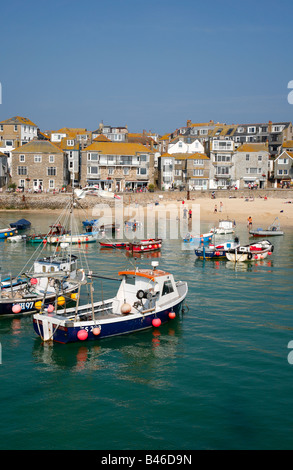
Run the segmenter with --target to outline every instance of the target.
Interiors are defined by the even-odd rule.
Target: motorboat
[[[237,247],[234,249],[230,249],[226,251],[226,258],[230,261],[237,262],[262,260],[267,258],[267,256],[271,255],[274,250],[274,247],[269,240],[263,240],[258,243],[254,243],[242,246]]]
[[[127,334],[144,330],[150,328],[155,328],[177,317],[182,309],[188,290],[187,282],[181,281],[176,281],[171,273],[157,268],[159,262],[152,262],[152,267],[147,269],[137,268],[118,272],[120,284],[115,296],[106,300],[94,301],[92,288],[91,292],[91,302],[81,305],[77,304],[75,308],[65,309],[48,313],[45,308],[40,312],[33,315],[33,324],[35,332],[44,342],[49,341],[64,343],[88,341],[94,340],[98,341],[103,338]],[[93,274],[89,274],[88,278],[91,286]]]

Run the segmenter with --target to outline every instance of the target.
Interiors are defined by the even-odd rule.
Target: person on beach
[[[220,207],[219,211],[222,212],[222,210],[223,204],[221,200],[220,203]]]
[[[214,213],[217,213],[217,203],[214,208]]]
[[[187,210],[186,206],[183,210],[183,218],[186,219],[187,215]]]
[[[189,213],[189,219],[193,218],[192,217],[192,211],[190,208]]]
[[[250,215],[247,220],[247,225],[249,229],[252,227],[252,219]]]

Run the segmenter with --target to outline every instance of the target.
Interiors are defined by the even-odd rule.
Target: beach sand
[[[189,200],[184,200],[184,204],[180,201],[168,200],[167,193],[162,200],[161,198],[158,205],[141,200],[138,205],[124,203],[123,208],[123,220],[133,219],[134,218],[138,219],[140,215],[145,214],[149,211],[155,213],[167,219],[183,218],[183,209],[192,209],[194,219],[195,217],[200,218],[200,222],[211,223],[211,226],[217,226],[220,219],[225,219],[229,218],[237,223],[247,224],[247,218],[251,215],[253,223],[253,228],[267,228],[277,216],[282,230],[288,227],[293,228],[293,200],[278,198],[267,198],[256,197],[251,200],[245,197],[229,198],[219,198],[215,199],[207,198],[201,198]],[[77,216],[83,220],[87,218],[95,218],[102,214],[99,213],[99,204],[94,208],[89,208],[85,210],[76,209]],[[42,212],[53,213],[57,215],[63,211],[60,209],[41,209]],[[35,213],[41,211],[37,209],[25,209],[26,213]],[[20,212],[16,209],[14,210],[1,210],[0,213]],[[224,203],[220,212],[220,202]],[[214,212],[215,205],[217,205],[217,212]],[[108,208],[114,216],[112,209]]]

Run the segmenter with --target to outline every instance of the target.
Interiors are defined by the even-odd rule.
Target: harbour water
[[[193,251],[182,251],[182,240],[164,239],[160,257],[137,259],[137,264],[148,267],[153,259],[158,260],[161,267],[173,273],[176,279],[187,280],[190,287],[183,316],[157,329],[91,343],[57,344],[43,344],[33,331],[31,315],[20,318],[0,318],[1,363],[0,368],[0,399],[1,405],[0,448],[8,450],[58,450],[159,450],[176,451],[206,449],[293,449],[293,366],[290,362],[288,345],[293,339],[292,307],[293,303],[293,231],[286,230],[285,236],[272,239],[275,247],[272,256],[262,262],[234,264],[227,261],[198,261]],[[132,260],[122,252],[111,250],[101,251],[98,244],[92,244],[85,248],[87,262],[93,271],[103,276],[116,277],[119,269],[127,267]],[[9,272],[16,274],[32,255],[35,248],[23,243],[14,244],[0,242],[2,277]],[[8,219],[28,218],[36,229],[44,232],[55,219],[55,215],[14,213]],[[105,298],[115,292],[117,285],[114,281],[96,281],[95,296]],[[246,225],[237,224],[237,234],[243,244],[249,242]],[[210,227],[202,226],[203,232]]]

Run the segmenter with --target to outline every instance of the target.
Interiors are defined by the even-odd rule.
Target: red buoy
[[[87,339],[88,335],[87,331],[83,329],[81,330],[79,330],[77,334],[78,339],[82,341]]]
[[[174,319],[176,316],[176,315],[174,311],[170,311],[169,313],[169,317],[170,319]]]
[[[152,321],[152,325],[155,327],[159,327],[161,324],[161,320],[158,318],[154,318]]]

